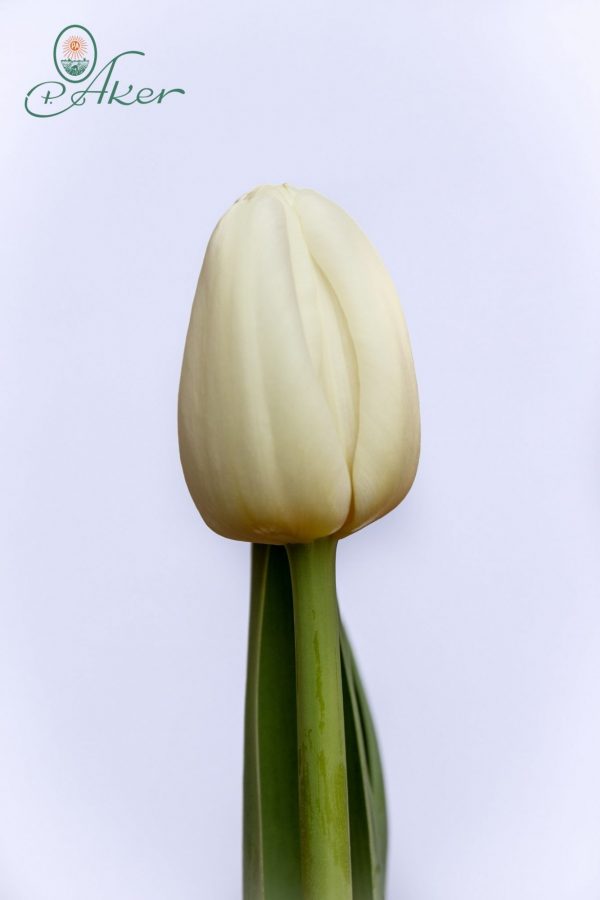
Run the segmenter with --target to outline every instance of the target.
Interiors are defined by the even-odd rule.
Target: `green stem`
[[[296,659],[296,683],[299,771],[299,803],[303,900],[352,900],[348,795],[340,653],[340,626],[335,587],[335,565],[336,539],[325,538],[309,544],[287,545],[293,593]]]

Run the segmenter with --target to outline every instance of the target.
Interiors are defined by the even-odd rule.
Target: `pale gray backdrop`
[[[286,182],[319,190],[345,207],[374,241],[397,282],[412,338],[422,403],[423,452],[415,488],[400,510],[343,543],[338,557],[341,600],[377,716],[387,774],[391,823],[389,900],[596,900],[600,895],[600,354],[600,8],[596,2],[400,2],[336,0],[185,2],[1,2],[0,7],[0,290],[1,315],[0,900],[239,900],[243,694],[248,604],[248,548],[208,532],[187,494],[177,458],[176,394],[187,319],[206,242],[217,219],[237,196],[261,182]],[[126,49],[147,53],[124,68],[121,77],[140,86],[186,88],[157,107],[85,106],[53,119],[33,120],[22,108],[27,89],[53,76],[52,45],[60,29],[74,22],[92,29],[103,61]]]

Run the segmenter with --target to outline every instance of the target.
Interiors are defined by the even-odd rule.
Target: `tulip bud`
[[[354,221],[340,208],[316,192],[283,186],[262,186],[240,198],[220,220],[209,241],[194,300],[184,354],[179,394],[179,439],[182,464],[188,488],[201,515],[214,531],[231,538],[260,543],[306,543],[328,535],[345,536],[389,512],[404,498],[414,480],[419,456],[420,428],[417,387],[408,334],[393,283],[378,254]]]

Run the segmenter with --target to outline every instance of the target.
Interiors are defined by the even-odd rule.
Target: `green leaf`
[[[289,567],[285,547],[252,545],[252,579],[245,724],[244,799],[244,900],[301,900],[300,847],[298,796],[298,763],[293,603]]]
[[[387,819],[383,773],[376,735],[367,700],[346,632],[342,625],[340,632],[346,732],[346,753],[348,773],[353,889],[353,900],[383,900],[385,893],[385,876],[387,853]]]

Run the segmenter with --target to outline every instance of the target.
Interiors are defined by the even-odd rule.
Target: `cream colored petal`
[[[315,192],[303,190],[295,193],[294,206],[299,215],[310,254],[331,284],[345,317],[356,355],[359,385],[358,432],[352,467],[353,502],[348,519],[340,531],[342,535],[350,533],[391,510],[403,499],[413,482],[418,462],[420,442],[420,422],[417,386],[409,339],[401,308],[391,279],[378,254],[354,221],[340,208]]]
[[[311,359],[290,260],[300,254],[297,247],[292,253],[288,203],[282,201],[281,188],[266,188],[245,196],[221,219],[210,240],[195,296],[184,356],[179,399],[180,452],[187,484],[202,516],[213,529],[231,538],[272,543],[307,541],[335,532],[347,518],[352,488],[343,449]]]
[[[309,253],[299,218],[294,210],[287,208],[286,213],[293,275],[304,334],[313,367],[331,415],[333,424],[341,442],[348,470],[350,473],[355,449],[358,425],[358,367],[352,340],[344,314],[329,281]]]

